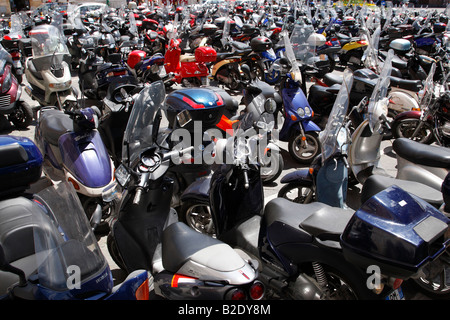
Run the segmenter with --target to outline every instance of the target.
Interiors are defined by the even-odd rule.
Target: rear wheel
[[[278,193],[278,197],[284,198],[293,202],[305,204],[309,203],[314,201],[315,199],[314,191],[309,187],[307,187],[296,182],[292,182],[283,186]]]
[[[431,126],[428,122],[423,122],[422,126],[418,132],[412,137],[417,127],[421,121],[420,119],[410,118],[406,118],[408,119],[403,119],[399,121],[394,121],[392,125],[392,133],[395,138],[406,138],[425,144],[430,144],[434,141],[433,130]]]
[[[17,104],[18,104],[15,112],[14,113],[9,115],[9,120],[14,124],[16,128],[21,129],[26,129],[31,123],[33,119],[33,111],[30,105],[27,103],[23,101],[18,101]]]

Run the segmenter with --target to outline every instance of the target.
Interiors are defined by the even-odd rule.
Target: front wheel
[[[200,233],[206,234],[210,236],[215,236],[215,230],[214,225],[212,220],[212,216],[209,204],[197,202],[195,201],[187,200],[181,207],[179,214],[179,221],[186,223],[190,227],[196,231]]]
[[[300,134],[292,135],[288,142],[288,146],[289,152],[293,159],[298,162],[305,165],[309,165],[313,160],[320,152],[320,143],[317,132],[306,132],[304,136]]]
[[[433,130],[431,126],[428,122],[422,122],[422,125],[419,131],[412,137],[416,130],[416,129],[421,121],[420,119],[412,118],[403,119],[398,121],[394,121],[392,125],[392,133],[395,138],[406,138],[425,144],[430,144],[434,141]]]
[[[280,152],[276,152],[276,154],[272,159],[272,155],[269,150],[266,155],[270,160],[270,163],[266,165],[261,167],[261,177],[264,184],[267,184],[272,182],[276,180],[281,174],[284,168],[284,160]]]

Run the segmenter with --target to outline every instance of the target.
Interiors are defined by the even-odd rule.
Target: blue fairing
[[[59,140],[59,144],[63,162],[71,174],[75,176],[79,182],[88,187],[93,188],[105,187],[112,180],[112,170],[109,155],[98,131],[92,131],[83,135],[73,133],[67,133],[61,136]]]
[[[101,299],[112,292],[113,286],[113,277],[108,265],[106,265],[105,268],[94,277],[87,281],[82,283],[79,287],[69,290],[63,290],[59,291],[38,285],[38,289],[35,294],[35,300],[77,300],[81,299],[96,300]]]

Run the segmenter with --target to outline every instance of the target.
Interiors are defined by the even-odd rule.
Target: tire
[[[215,229],[212,221],[212,217],[209,204],[196,201],[192,200],[188,200],[183,203],[179,212],[179,221],[186,223],[190,227],[196,231],[200,233],[206,234],[211,236],[215,236]]]
[[[403,119],[399,121],[394,121],[392,125],[392,133],[395,138],[402,138],[400,137],[406,138],[425,144],[430,144],[434,141],[433,130],[428,122],[424,122],[424,123],[419,133],[416,137],[412,138],[411,137],[417,127],[417,126],[420,121],[419,119],[411,118],[406,118],[408,119]]]
[[[125,265],[117,247],[117,245],[112,235],[110,233],[107,237],[107,248],[110,255],[113,260],[121,270],[127,271]]]
[[[236,70],[235,69],[231,69],[230,71],[229,69],[229,78],[231,79],[231,83],[226,85],[231,90],[235,91],[240,89],[241,87],[240,77],[240,73]]]
[[[32,123],[33,119],[33,111],[30,105],[26,102],[22,101],[18,101],[17,104],[17,108],[15,113],[9,115],[9,120],[14,124],[16,128],[21,129],[25,129]]]
[[[436,299],[448,299],[450,296],[450,280],[449,282],[450,267],[448,263],[450,256],[448,249],[441,257],[429,264],[423,269],[425,275],[416,279],[412,279],[413,282],[419,290],[429,297]],[[434,276],[429,275],[433,271]]]
[[[320,143],[317,132],[306,132],[305,134],[307,147],[304,149],[301,137],[299,134],[292,135],[288,142],[288,146],[289,152],[293,159],[299,163],[305,165],[309,165],[314,159],[321,151]]]
[[[264,184],[268,184],[271,183],[277,179],[281,174],[284,168],[284,160],[281,154],[281,152],[277,152],[277,156],[278,160],[274,163],[270,162],[272,163],[269,164],[274,166],[273,170],[269,168],[269,165],[261,167],[261,177]],[[270,155],[267,156],[270,157]]]
[[[279,190],[278,197],[286,199],[296,203],[307,204],[315,201],[315,196],[314,192],[311,187],[308,187],[296,182],[292,182],[285,185]]]

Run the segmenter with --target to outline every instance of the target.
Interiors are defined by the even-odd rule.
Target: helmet
[[[324,35],[316,33],[314,33],[309,36],[307,41],[310,46],[319,47],[325,44],[326,42],[326,38]]]
[[[395,39],[390,43],[389,47],[393,49],[397,52],[401,52],[405,53],[409,51],[411,48],[411,42],[405,39]]]

